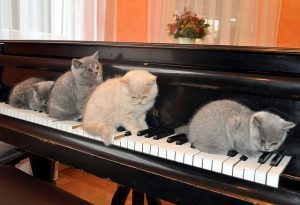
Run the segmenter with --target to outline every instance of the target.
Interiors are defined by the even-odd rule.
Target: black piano
[[[110,78],[117,75],[121,75],[132,69],[144,69],[158,76],[159,95],[153,108],[147,113],[147,123],[152,127],[171,130],[188,122],[198,108],[212,101],[220,99],[231,99],[246,105],[255,111],[267,110],[279,115],[284,119],[294,122],[298,125],[290,131],[286,140],[280,149],[292,157],[289,163],[280,175],[277,188],[204,169],[136,151],[115,145],[104,146],[102,142],[81,136],[77,133],[67,132],[37,123],[33,120],[25,120],[0,113],[0,140],[17,146],[22,149],[48,160],[55,160],[85,171],[149,195],[179,204],[300,204],[300,124],[300,50],[294,49],[195,45],[149,44],[101,42],[63,42],[41,41],[0,41],[1,91],[1,102],[6,101],[11,86],[6,83],[8,78],[18,77],[18,70],[49,79],[53,79],[70,68],[71,58],[79,58],[94,53],[97,49],[100,54],[100,62],[103,63],[104,78]]]

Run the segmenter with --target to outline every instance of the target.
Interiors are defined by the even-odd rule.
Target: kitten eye
[[[146,96],[141,97],[144,99],[148,97]]]
[[[90,72],[93,72],[91,64],[88,64],[88,68],[86,69]]]
[[[98,66],[96,66],[96,70],[99,70],[101,68]]]
[[[263,144],[265,144],[265,140],[263,140],[259,141]]]
[[[279,143],[272,143],[271,146],[275,146]]]
[[[132,99],[136,99],[138,97],[132,96]]]
[[[40,98],[38,99],[41,101],[44,99]]]

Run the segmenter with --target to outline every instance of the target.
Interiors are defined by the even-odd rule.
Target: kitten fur
[[[274,114],[265,111],[255,112],[252,111],[248,108],[236,102],[228,100],[218,100],[210,103],[201,108],[194,116],[189,126],[188,135],[189,141],[193,143],[194,147],[202,151],[209,153],[226,155],[228,151],[233,149],[244,155],[253,156],[261,152],[271,152],[279,148],[284,141],[289,130],[295,126],[294,123],[286,121]]]
[[[44,81],[43,79],[37,78],[30,78],[16,85],[12,90],[9,97],[9,104],[13,106],[14,107],[22,109],[29,109],[37,111],[46,112],[47,112],[47,105],[49,97],[50,94],[54,84],[54,81]]]
[[[59,77],[56,81],[51,94],[48,107],[49,109],[49,116],[61,120],[79,120],[82,116],[84,112],[84,108],[87,100],[89,96],[94,89],[98,84],[102,82],[102,65],[98,61],[98,51],[92,55],[79,59],[73,59],[72,61],[71,70]]]
[[[91,134],[101,136],[104,144],[108,145],[112,143],[112,135],[116,130],[117,127],[122,126],[127,130],[131,131],[133,134],[140,130],[149,128],[148,127],[145,120],[146,116],[146,113],[153,105],[158,92],[156,81],[156,76],[153,75],[146,71],[140,70],[135,70],[127,73],[122,77],[110,79],[98,86],[96,90],[92,94],[87,104],[87,105],[83,121],[83,128]]]

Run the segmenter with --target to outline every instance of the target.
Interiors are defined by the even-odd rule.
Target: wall
[[[117,5],[117,32],[116,41],[131,42],[147,42],[147,20],[148,0],[118,0]]]
[[[282,3],[281,17],[280,18],[279,29],[277,41],[277,46],[280,47],[294,47],[300,48],[300,0],[283,0]]]
[[[116,41],[127,42],[147,42],[147,34],[148,0],[117,0],[117,30]],[[300,19],[299,21],[300,13],[300,0],[282,0],[282,5],[280,17],[279,28],[277,40],[277,47],[289,47],[300,48]]]

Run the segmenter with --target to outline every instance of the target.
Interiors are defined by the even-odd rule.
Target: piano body
[[[6,105],[2,103],[0,107],[0,140],[1,140],[48,159],[55,160],[134,189],[179,204],[300,204],[300,139],[299,135],[300,109],[300,50],[268,48],[190,45],[145,44],[101,42],[60,42],[38,41],[2,41],[0,45],[0,63],[2,71],[1,99],[7,99],[7,85],[2,85],[10,68],[21,69],[29,72],[38,71],[40,76],[57,76],[69,69],[72,58],[79,58],[90,54],[98,50],[100,54],[100,60],[103,64],[104,77],[108,78],[125,73],[129,70],[140,68],[151,72],[158,76],[159,95],[154,107],[147,115],[147,121],[150,126],[171,129],[187,123],[199,107],[209,102],[219,99],[231,99],[242,103],[254,110],[268,110],[281,116],[285,119],[297,123],[296,127],[291,130],[281,150],[287,151],[287,155],[292,157],[287,166],[283,169],[275,186],[270,186],[265,175],[265,185],[195,166],[175,158],[187,154],[178,150],[186,150],[187,146],[181,149],[174,149],[173,158],[167,159],[157,154],[146,153],[141,150],[135,150],[129,149],[129,141],[124,147],[122,142],[106,147],[101,141],[93,139],[77,129],[72,129],[72,122],[66,125],[36,120],[29,117],[35,115],[27,111],[11,112],[4,109]],[[140,142],[141,147],[150,147],[155,144],[148,140]]]

